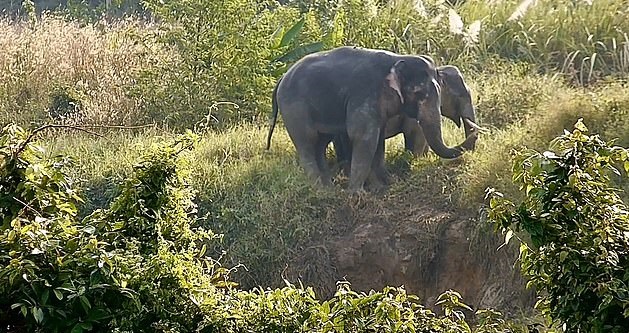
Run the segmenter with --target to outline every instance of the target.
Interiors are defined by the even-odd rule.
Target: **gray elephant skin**
[[[441,131],[441,89],[436,68],[430,58],[410,55],[401,55],[383,50],[376,50],[353,47],[340,47],[335,49],[316,53],[306,56],[293,65],[278,82],[273,90],[272,103],[273,107],[272,120],[267,140],[268,151],[279,110],[289,136],[295,147],[302,167],[308,176],[318,183],[324,185],[332,184],[325,156],[326,147],[334,138],[343,138],[351,148],[351,159],[349,189],[355,191],[362,189],[368,180],[370,185],[377,189],[387,185],[387,175],[384,163],[384,149],[387,123],[395,117],[404,116],[413,119],[421,128],[427,143],[436,154],[444,158],[457,158],[477,139],[474,131],[461,145],[450,148],[444,144]]]
[[[441,100],[441,114],[446,117],[452,120],[459,128],[463,125],[466,137],[470,137],[475,132],[480,129],[475,122],[475,110],[472,101],[470,90],[465,81],[463,75],[456,66],[447,65],[437,67],[438,81],[442,89]],[[421,126],[415,121],[417,120],[402,114],[388,119],[385,129],[385,138],[390,138],[402,133],[404,134],[405,149],[417,156],[424,156],[428,151],[428,145]],[[337,160],[339,165],[343,166],[345,173],[349,174],[349,169],[351,153],[351,147],[346,137],[340,136],[333,139]],[[473,150],[475,147],[475,141],[470,141],[468,146],[464,146],[465,150]],[[432,61],[431,57],[423,56],[428,60]]]

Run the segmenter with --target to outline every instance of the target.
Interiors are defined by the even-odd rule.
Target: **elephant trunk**
[[[463,144],[454,148],[450,148],[446,146],[443,140],[441,126],[440,121],[435,124],[422,124],[422,128],[427,142],[430,147],[436,154],[442,158],[453,159],[459,157],[464,152]],[[469,141],[468,140],[466,140],[464,143]]]

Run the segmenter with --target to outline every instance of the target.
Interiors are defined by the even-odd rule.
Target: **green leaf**
[[[283,35],[279,46],[280,48],[286,46],[296,38],[302,29],[305,23],[305,20],[306,19],[302,18],[297,22]]]
[[[81,295],[79,298],[82,306],[86,313],[89,313],[89,309],[91,308],[91,305],[89,301],[85,295]]]
[[[513,230],[509,229],[506,234],[505,237],[505,244],[508,244],[511,239],[512,238],[514,233]]]
[[[43,311],[42,309],[38,307],[33,307],[32,310],[33,317],[34,317],[37,323],[41,323],[43,321],[44,315]]]
[[[42,305],[46,305],[47,302],[49,297],[49,289],[45,289],[42,294],[41,299],[41,303]]]
[[[83,328],[80,324],[77,324],[72,328],[71,333],[79,333],[83,332],[84,329]]]
[[[283,35],[284,30],[282,26],[281,26],[277,28],[271,36],[270,38],[272,42],[271,44],[271,48],[274,49],[280,48],[281,40],[280,36],[284,36]]]
[[[58,300],[62,300],[63,298],[63,293],[61,291],[57,289],[53,289],[53,292]]]
[[[322,50],[323,46],[323,42],[317,42],[308,44],[298,47],[275,59],[274,61],[277,61],[286,63],[290,63],[296,61],[309,54],[317,52]]]
[[[624,164],[624,168],[626,173],[629,173],[629,160],[627,161],[625,161]]]
[[[93,226],[89,225],[83,228],[83,232],[90,234],[94,234],[94,233],[96,230],[97,229]]]
[[[23,303],[16,303],[12,304],[10,308],[12,309],[10,310],[12,310],[24,305]]]
[[[583,122],[583,118],[579,118],[574,127],[578,130],[584,133],[587,133],[588,129],[587,128]]]

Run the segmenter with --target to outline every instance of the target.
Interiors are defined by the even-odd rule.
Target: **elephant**
[[[385,129],[388,121],[402,114],[415,120],[425,134],[428,145],[439,157],[451,159],[461,156],[464,150],[476,141],[476,133],[472,133],[462,144],[451,148],[445,145],[441,133],[441,89],[436,68],[433,62],[424,57],[412,55],[402,55],[383,50],[345,46],[310,54],[297,61],[278,81],[272,92],[272,114],[266,149],[270,149],[270,143],[279,112],[283,118],[286,130],[298,154],[300,165],[311,179],[324,186],[332,185],[324,154],[327,146],[334,138],[341,137],[351,144],[351,167],[349,183],[349,190],[353,192],[362,190],[367,181],[376,188],[381,188],[387,184],[387,175],[384,164]]]
[[[456,66],[446,65],[437,67],[438,81],[442,87],[441,106],[441,115],[451,119],[460,128],[463,123],[466,138],[474,132],[482,129],[475,122],[475,112],[469,88],[465,82],[462,74]],[[428,146],[421,127],[416,120],[403,114],[388,119],[385,129],[385,138],[389,138],[397,135],[403,132],[405,143],[405,149],[417,156],[425,155],[428,151]],[[343,168],[346,174],[349,174],[349,167],[351,152],[351,148],[347,138],[341,135],[333,139],[337,161]],[[475,149],[475,141],[470,141],[468,146],[464,147],[466,151]],[[422,56],[428,60],[434,62],[429,56]]]

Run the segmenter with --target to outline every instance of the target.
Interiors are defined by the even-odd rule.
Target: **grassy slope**
[[[493,130],[479,140],[478,149],[457,162],[444,162],[432,156],[411,161],[408,167],[398,138],[388,145],[387,163],[396,180],[386,197],[369,196],[359,203],[347,196],[341,188],[345,181],[330,192],[313,190],[297,165],[293,149],[282,127],[276,131],[271,152],[262,150],[267,126],[241,125],[220,133],[210,132],[204,134],[194,159],[200,210],[212,228],[225,234],[224,247],[228,264],[244,263],[249,271],[240,270],[244,284],[277,284],[285,262],[300,252],[311,240],[341,230],[334,212],[343,207],[353,207],[352,213],[383,204],[402,204],[406,200],[455,203],[459,210],[476,210],[482,204],[485,187],[492,186],[513,195],[518,192],[510,182],[509,150],[522,146],[545,149],[548,141],[581,117],[586,117],[586,124],[609,139],[619,136],[621,145],[629,145],[629,89],[619,84],[605,84],[585,90],[569,88],[556,78],[534,74],[537,70],[572,75],[570,82],[586,83],[585,78],[602,73],[626,74],[627,44],[616,37],[629,30],[629,20],[617,21],[627,10],[624,1],[600,1],[592,8],[547,13],[558,2],[544,1],[518,22],[505,22],[516,6],[515,1],[503,1],[494,8],[485,1],[469,0],[459,11],[467,27],[474,19],[484,19],[478,45],[439,45],[442,57],[459,61],[473,90],[481,124]],[[34,30],[0,21],[0,48],[5,56],[0,59],[0,122],[15,120],[24,123],[47,118],[46,111],[60,86],[66,95],[79,94],[85,108],[86,121],[94,123],[139,123],[148,117],[139,113],[142,96],[127,94],[134,75],[156,63],[172,61],[172,54],[159,51],[159,47],[134,43],[126,37],[144,31],[131,24],[101,30],[96,26],[85,27],[48,18],[37,23]],[[104,140],[81,134],[59,135],[49,141],[55,152],[67,153],[78,159],[76,172],[86,191],[86,212],[105,203],[144,147],[171,134],[163,129],[131,132],[109,132]],[[496,55],[533,63],[531,71],[515,65],[497,65],[488,60]],[[451,144],[460,141],[462,134],[447,121],[446,140]],[[578,27],[591,27],[591,37],[583,30],[573,31],[567,17],[580,16]]]
[[[236,126],[222,133],[206,132],[194,154],[194,186],[197,190],[201,214],[213,229],[225,235],[223,249],[227,254],[225,260],[230,265],[241,263],[247,267],[236,276],[246,285],[276,285],[282,283],[279,274],[285,267],[286,262],[293,260],[306,245],[326,234],[334,233],[347,226],[335,212],[350,206],[352,214],[360,214],[358,206],[371,207],[374,214],[381,203],[405,208],[405,202],[442,202],[461,211],[476,211],[482,203],[485,188],[491,186],[515,196],[518,192],[510,182],[509,150],[523,146],[545,150],[548,141],[573,124],[580,117],[584,117],[588,126],[608,139],[619,137],[620,144],[629,145],[629,89],[615,83],[586,91],[567,87],[558,81],[541,76],[517,74],[509,70],[502,73],[467,75],[477,99],[479,117],[482,124],[492,128],[492,133],[483,135],[475,152],[468,154],[460,161],[448,162],[440,160],[433,155],[412,160],[402,152],[401,138],[389,139],[387,147],[387,163],[395,181],[388,193],[383,197],[378,195],[368,196],[363,203],[358,203],[344,192],[346,180],[337,178],[339,185],[328,191],[313,189],[296,163],[294,149],[282,127],[275,131],[271,151],[263,150],[268,127],[251,125]],[[51,141],[54,151],[70,154],[78,159],[76,173],[90,193],[86,211],[101,205],[114,194],[112,190],[144,148],[170,133],[156,130],[138,132],[111,132],[103,140],[82,134],[61,136]],[[448,121],[444,121],[446,141],[452,144],[462,139],[462,133]],[[517,118],[503,117],[513,113]]]

